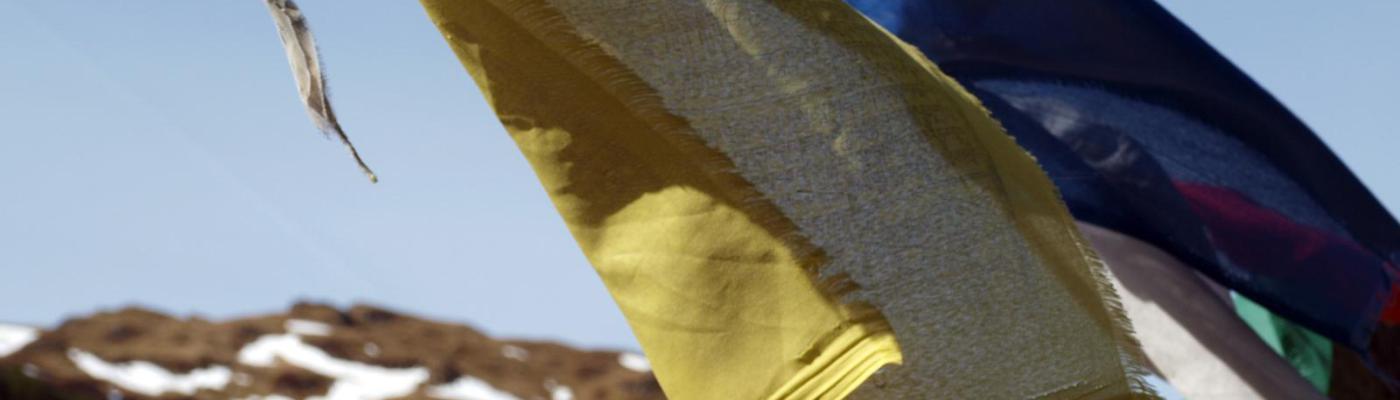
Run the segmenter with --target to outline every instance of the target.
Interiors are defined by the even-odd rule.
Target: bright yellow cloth
[[[678,399],[835,398],[1001,397],[1122,398],[1139,389],[1134,344],[1100,276],[1102,268],[1086,253],[1071,221],[1043,173],[964,91],[922,58],[839,1],[603,0],[422,0],[427,9],[537,173],[561,215],[629,321],[668,396]]]

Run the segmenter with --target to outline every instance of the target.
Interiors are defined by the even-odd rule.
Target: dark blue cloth
[[[1055,182],[1076,218],[1131,234],[1160,247],[1219,282],[1286,317],[1363,353],[1387,306],[1392,305],[1395,265],[1400,265],[1400,226],[1315,134],[1272,97],[1155,2],[1142,0],[847,0],[850,4],[923,52],[978,97],[1024,148],[1034,154]]]

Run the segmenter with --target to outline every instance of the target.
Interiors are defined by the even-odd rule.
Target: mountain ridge
[[[665,397],[640,354],[603,350],[585,351],[549,341],[497,340],[465,325],[438,322],[370,305],[356,305],[342,310],[328,305],[302,302],[283,313],[260,315],[217,322],[198,317],[179,318],[136,306],[69,319],[53,329],[41,331],[21,347],[0,353],[0,397],[19,399],[64,398],[181,399],[281,399],[418,398],[507,400],[514,399],[657,399]],[[22,336],[21,328],[12,328],[14,338]]]

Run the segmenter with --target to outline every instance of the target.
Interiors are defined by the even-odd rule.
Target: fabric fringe
[[[1058,188],[1054,186],[1035,157],[1017,144],[1016,149],[1034,165],[1038,180],[1054,194],[1056,211],[1054,215],[1059,226],[1069,227],[1062,233],[1071,240],[1085,263],[1093,285],[1097,292],[1104,311],[1109,318],[1111,334],[1118,348],[1120,366],[1129,389],[1136,397],[1150,399],[1159,398],[1145,378],[1152,373],[1145,367],[1147,358],[1113,284],[1107,268],[1102,260],[1083,237],[1069,211]],[[896,43],[930,73],[919,79],[936,79],[941,76],[946,78],[939,80],[948,86],[963,99],[971,103],[986,121],[990,121],[1002,139],[1015,143],[1015,137],[1010,135],[1001,124],[980,101],[953,78],[941,73],[937,66],[915,47],[905,42],[855,11],[847,8],[843,14],[855,14],[857,18],[847,18],[843,21],[837,18],[827,18],[828,23],[856,24],[858,20],[874,27],[884,34],[892,43]],[[803,4],[799,7],[790,8],[791,12],[820,12],[809,4]],[[867,50],[879,54],[895,53],[891,48],[878,48]],[[1038,236],[1018,222],[1017,226],[1028,237]],[[931,140],[938,148],[939,140]],[[983,154],[993,153],[984,149]],[[1015,214],[1014,210],[1008,210],[1011,214]],[[837,13],[827,12],[829,16]],[[1051,260],[1056,257],[1044,257]]]
[[[290,64],[300,97],[309,115],[319,130],[328,137],[334,136],[345,146],[361,170],[373,184],[377,181],[377,176],[365,163],[339,123],[331,106],[317,47],[304,16],[297,5],[291,0],[264,0],[273,18]]]
[[[566,16],[546,1],[487,0],[493,7],[512,18],[513,22],[534,36],[535,40],[554,50],[561,58],[610,94],[669,144],[690,157],[684,161],[705,176],[724,200],[754,218],[754,222],[768,230],[788,244],[816,283],[835,299],[849,299],[845,294],[859,289],[856,283],[841,275],[825,276],[820,269],[828,257],[810,242],[770,199],[740,175],[730,159],[704,142],[695,134],[687,121],[668,110],[657,93],[625,65],[610,55],[599,43],[581,36],[573,29]],[[1058,223],[1071,228],[1065,234],[1071,237],[1085,260],[1105,313],[1109,316],[1113,339],[1118,346],[1119,359],[1129,391],[1139,398],[1156,398],[1146,380],[1147,370],[1142,367],[1144,356],[1102,263],[1074,228],[1074,224],[1063,204],[1059,204]],[[882,313],[872,305],[843,301],[859,318],[855,319],[878,329],[890,330]],[[932,63],[914,50],[924,67],[936,70]],[[445,33],[454,32],[454,28],[449,24],[441,27]],[[901,41],[885,32],[889,39],[906,47]],[[990,120],[990,115],[979,102],[977,106]],[[1054,191],[1042,170],[1041,179]],[[954,84],[958,92],[966,94],[963,88]],[[806,2],[774,1],[782,4]],[[998,124],[1000,132],[1010,138]]]
[[[1157,399],[1158,395],[1146,379],[1152,372],[1146,367],[1148,359],[1114,285],[1108,269],[1101,258],[1092,248],[1079,230],[1067,207],[1062,203],[1056,205],[1062,210],[1057,215],[1058,222],[1071,227],[1065,231],[1065,235],[1071,238],[1080,253],[1086,261],[1093,282],[1100,295],[1102,305],[1111,319],[1114,328],[1113,333],[1120,355],[1120,363],[1130,390],[1144,399]],[[950,77],[949,82],[957,91],[967,98],[996,125],[998,131],[1015,143],[1015,137],[1010,135],[979,99]],[[1022,150],[1026,156],[1039,167],[1039,162],[1031,152]],[[1050,185],[1056,198],[1063,198],[1060,188]],[[1039,172],[1048,183],[1049,177],[1041,167]],[[930,61],[924,61],[933,68],[937,67]],[[913,51],[918,52],[917,48],[906,44]]]
[[[546,1],[487,0],[486,2],[504,14],[511,16],[513,22],[534,36],[535,40],[554,50],[560,57],[625,106],[634,116],[687,158],[684,162],[707,178],[716,194],[731,206],[741,210],[757,224],[785,243],[814,284],[834,302],[841,304],[848,317],[848,325],[839,327],[813,342],[805,358],[818,358],[809,353],[849,336],[853,328],[869,337],[893,331],[882,313],[869,303],[842,300],[845,294],[856,289],[856,284],[845,275],[823,276],[819,270],[827,258],[821,249],[813,245],[779,209],[775,204],[738,173],[736,166],[727,156],[711,147],[696,135],[687,121],[666,108],[660,95],[628,67],[611,55],[597,42],[579,35],[562,13]],[[807,394],[814,389],[801,387],[801,382],[794,382],[779,392],[792,395]],[[867,375],[843,377],[847,380],[863,381]],[[845,396],[827,393],[820,398],[837,398]],[[442,26],[443,32],[449,33],[455,30],[452,26]],[[868,366],[870,373],[880,365]]]

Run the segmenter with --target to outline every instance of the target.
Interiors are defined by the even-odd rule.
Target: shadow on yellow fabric
[[[534,169],[578,243],[622,309],[669,397],[680,399],[855,398],[1120,398],[1152,395],[1142,383],[1139,352],[1101,266],[1086,247],[1045,175],[972,98],[919,54],[838,1],[423,0],[424,5]]]

